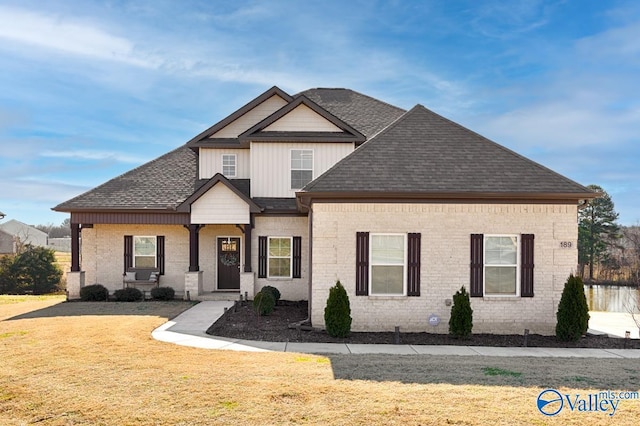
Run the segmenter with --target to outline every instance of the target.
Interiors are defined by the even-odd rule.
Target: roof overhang
[[[522,204],[556,204],[575,205],[602,195],[597,193],[524,193],[502,192],[434,192],[428,193],[404,192],[313,192],[300,191],[296,193],[296,200],[299,211],[307,212],[313,202],[331,203],[401,203],[405,202],[412,203],[477,203]]]

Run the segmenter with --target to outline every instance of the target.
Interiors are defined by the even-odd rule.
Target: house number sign
[[[572,249],[573,247],[573,242],[571,241],[560,241],[559,246],[559,248],[564,249]]]

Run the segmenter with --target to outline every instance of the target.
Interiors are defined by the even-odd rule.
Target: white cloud
[[[42,157],[71,159],[101,161],[106,160],[110,160],[124,163],[139,164],[147,160],[137,156],[110,151],[90,150],[80,150],[58,151],[46,150],[39,153]]]
[[[0,16],[3,22],[0,28],[0,38],[8,39],[13,43],[26,44],[38,48],[50,49],[68,54],[110,61],[122,62],[141,67],[155,67],[159,65],[158,61],[148,57],[144,59],[136,52],[134,43],[123,37],[113,35],[97,27],[92,23],[77,21],[53,14],[45,14],[7,7],[0,7]]]

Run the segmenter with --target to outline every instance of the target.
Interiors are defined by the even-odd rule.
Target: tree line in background
[[[49,238],[62,238],[71,236],[71,232],[70,219],[66,218],[61,224],[56,226],[51,223],[44,225],[36,225],[33,227],[48,234]]]
[[[579,210],[578,246],[578,256],[579,266],[578,275],[586,281],[593,281],[640,285],[640,226],[621,226],[617,224],[618,214],[615,210],[614,204],[609,194],[597,185],[588,185],[589,188],[602,194],[601,196],[589,202]]]

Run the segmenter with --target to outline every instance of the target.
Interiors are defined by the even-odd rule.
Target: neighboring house
[[[472,296],[474,332],[553,333],[557,307],[564,283],[577,264],[577,210],[580,203],[596,196],[592,191],[418,105],[407,111],[347,89],[313,89],[291,96],[275,86],[177,149],[58,206],[53,210],[72,213],[72,271],[68,278],[70,296],[76,298],[83,283],[101,283],[113,291],[121,286],[124,271],[153,268],[161,274],[160,284],[200,299],[213,292],[246,293],[251,297],[265,285],[277,286],[286,300],[308,300],[312,325],[323,328],[323,314],[330,287],[339,279],[349,294],[354,331],[385,331],[389,330],[446,332],[453,293],[464,285]],[[438,327],[429,326],[429,317],[436,314],[442,321]]]
[[[48,235],[44,232],[16,220],[10,220],[0,225],[0,254],[15,254],[20,246],[28,244],[35,246],[47,247],[48,241]]]

